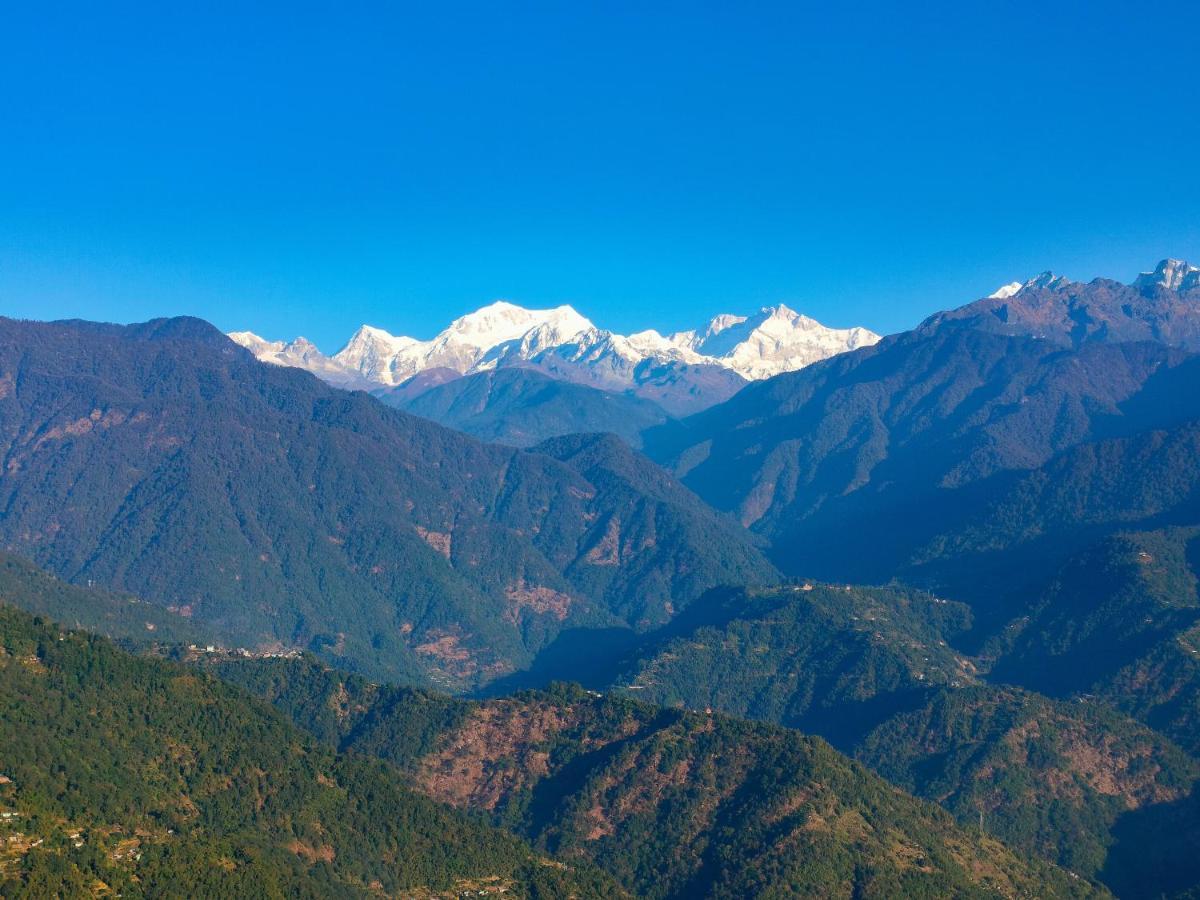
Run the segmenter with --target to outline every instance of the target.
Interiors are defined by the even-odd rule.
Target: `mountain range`
[[[879,336],[863,328],[831,329],[782,305],[763,309],[751,316],[719,315],[699,329],[664,336],[651,329],[626,336],[599,328],[568,306],[533,311],[500,300],[453,321],[446,330],[426,342],[393,334],[364,324],[338,353],[327,357],[302,337],[288,342],[265,340],[250,332],[233,332],[229,336],[264,361],[303,368],[336,385],[373,390],[410,386],[414,378],[430,370],[467,375],[515,366],[534,369],[561,380],[653,400],[671,415],[690,413],[730,397],[746,382],[803,367],[831,355],[875,343]]]
[[[104,710],[99,734],[125,728],[134,747],[189,747],[204,763],[165,782],[119,784],[146,809],[201,810],[189,860],[231,859],[231,877],[267,873],[279,884],[426,886],[485,883],[475,864],[433,878],[420,862],[445,852],[426,830],[373,832],[356,798],[309,791],[287,760],[203,735],[211,719],[257,724],[265,699],[291,722],[249,728],[299,752],[307,731],[329,757],[306,749],[322,777],[385,797],[412,822],[446,824],[510,891],[525,892],[540,857],[569,880],[547,890],[670,897],[741,895],[1194,897],[1200,874],[1193,847],[1200,836],[1200,274],[1168,259],[1128,284],[1044,274],[928,318],[914,329],[768,377],[748,379],[725,363],[666,361],[657,378],[619,381],[612,347],[655,344],[638,336],[589,344],[570,310],[480,317],[440,343],[393,341],[370,364],[396,383],[343,391],[307,366],[267,365],[204,322],[186,317],[128,326],[0,321],[0,600],[110,636],[136,657],[38,620],[4,619],[9,718],[28,723],[52,705],[89,736],[82,752],[63,729],[36,732],[87,798],[68,811],[32,755],[0,799],[40,813],[38,836],[64,852],[0,857],[6,891],[74,870],[137,884],[99,858],[77,860],[53,822],[92,820],[99,830],[141,828],[148,853],[171,848],[131,810],[108,807],[80,761],[98,741],[77,709]],[[774,313],[654,340],[709,360],[749,353]],[[183,719],[138,720],[112,695],[147,696],[143,683],[167,683]],[[210,783],[248,784],[260,769],[286,788],[262,795],[266,812],[221,804]],[[367,861],[363,846],[401,847],[416,836],[415,870]],[[684,378],[698,413],[654,398]],[[80,693],[77,672],[136,673]],[[722,402],[711,402],[714,372],[741,385]],[[208,671],[250,692],[218,695]],[[335,831],[316,808],[347,818]],[[191,690],[208,713],[187,713]]]
[[[0,441],[6,463],[0,486],[0,542],[69,580],[91,581],[150,600],[253,646],[272,644],[308,648],[376,674],[463,688],[519,669],[562,629],[586,625],[652,628],[713,586],[777,579],[751,537],[614,436],[558,438],[527,452],[487,444],[386,406],[363,393],[338,390],[295,368],[263,365],[205,322],[173,318],[130,327],[0,320]]]
[[[726,510],[769,540],[775,560],[786,572],[832,579],[876,581],[900,575],[978,601],[988,589],[1022,586],[992,570],[985,578],[959,553],[959,580],[952,580],[950,547],[962,545],[968,522],[992,544],[998,538],[995,503],[1018,482],[1038,483],[1041,467],[1065,467],[1070,453],[1115,453],[1118,445],[1165,428],[1185,428],[1200,412],[1194,401],[1198,369],[1190,353],[1200,347],[1200,289],[1160,284],[1185,265],[1167,261],[1129,286],[1102,278],[1086,284],[1041,275],[1005,298],[990,298],[929,318],[914,330],[889,337],[868,348],[748,386],[730,401],[679,422],[666,423],[644,435],[646,450],[715,507]],[[1138,470],[1109,461],[1107,473],[1136,481]],[[1172,475],[1183,479],[1181,500],[1192,468],[1178,457]],[[1113,518],[1129,524],[1136,518],[1127,512]],[[1027,560],[1018,577],[1034,575]],[[1040,571],[1054,564],[1052,551]]]

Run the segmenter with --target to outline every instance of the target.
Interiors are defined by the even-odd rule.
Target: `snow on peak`
[[[1014,281],[1002,286],[992,293],[988,295],[988,299],[1006,299],[1012,297],[1022,289],[1024,285],[1022,282]]]
[[[1200,286],[1200,269],[1182,260],[1170,258],[1161,261],[1153,271],[1140,273],[1133,283],[1133,287],[1140,289],[1159,287],[1172,291],[1185,291]]]
[[[352,337],[350,343],[358,342],[363,345],[390,347],[400,347],[409,345],[415,341],[407,337],[393,335],[383,329],[371,325],[363,324]]]
[[[675,333],[668,338],[677,346],[691,350],[752,380],[764,378],[803,367],[832,355],[872,344],[879,340],[879,335],[862,328],[831,329],[783,304],[762,308],[751,316],[724,314],[716,316],[700,329]]]
[[[634,377],[635,369],[650,360],[655,366],[708,365],[729,369],[746,379],[758,379],[799,368],[831,355],[875,343],[880,337],[864,328],[830,329],[782,304],[763,308],[751,316],[724,314],[715,316],[700,329],[667,335],[651,329],[625,336],[601,329],[568,305],[545,309],[527,309],[507,301],[497,301],[454,320],[445,330],[425,342],[364,324],[335,356],[325,357],[309,342],[269,342],[249,332],[236,332],[229,336],[265,361],[286,365],[299,365],[344,385],[355,381],[374,386],[394,386],[427,369],[448,369],[462,374],[525,363],[543,366],[592,367],[603,383],[612,386]]]
[[[256,356],[262,358],[267,354],[277,353],[285,348],[285,341],[269,341],[250,331],[240,331],[238,332],[230,332],[227,336],[236,343],[248,350]]]
[[[474,312],[456,319],[435,341],[444,336],[485,349],[489,349],[503,342],[519,339],[532,329],[545,326],[566,338],[592,327],[592,323],[575,311],[572,307],[565,305],[550,309],[530,310],[505,301],[496,301]]]
[[[303,337],[298,337],[289,342],[279,341],[269,341],[250,331],[228,333],[229,338],[255,355],[261,361],[275,365],[303,368],[331,383],[341,386],[364,387],[367,381],[356,371],[349,369],[334,359],[326,356],[310,341]]]
[[[497,301],[452,321],[444,331],[427,341],[391,334],[381,329],[364,325],[344,348],[332,358],[340,364],[359,373],[368,380],[384,386],[396,385],[427,368],[445,368],[464,374],[477,368],[493,368],[502,357],[521,352],[519,346],[528,336],[530,348],[560,343],[582,330],[592,327],[590,322],[569,306],[537,310],[526,309],[506,301]]]
[[[1022,285],[1021,289],[1037,289],[1058,290],[1070,284],[1070,280],[1064,276],[1059,276],[1050,271],[1045,271],[1027,281]]]

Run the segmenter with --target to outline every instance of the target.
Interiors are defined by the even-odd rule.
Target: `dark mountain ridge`
[[[984,532],[991,527],[986,511],[1023,476],[1081,445],[1177,428],[1200,416],[1200,364],[1188,354],[1193,328],[1200,335],[1200,295],[1147,284],[1137,289],[1105,281],[1082,285],[1058,281],[1032,283],[1011,297],[990,299],[932,318],[914,331],[884,339],[879,344],[747,387],[730,401],[689,419],[650,430],[645,448],[711,504],[730,512],[770,541],[773,560],[789,573],[856,582],[880,582],[900,575],[948,592],[952,583],[938,581],[934,545],[977,521]],[[1124,316],[1133,324],[1082,333],[1044,327],[1055,316],[1068,323],[1082,305],[1096,321],[1111,313]],[[1039,312],[997,318],[999,306]],[[959,582],[951,595],[970,600]],[[1151,329],[1147,310],[1156,311],[1158,325]],[[909,571],[916,563],[924,567],[924,576]]]
[[[1153,272],[1143,274],[1131,286],[1100,277],[1084,285],[1044,272],[1011,297],[988,297],[952,311],[938,313],[926,320],[919,329],[934,329],[954,320],[975,328],[1003,334],[1036,336],[1077,347],[1088,342],[1129,342],[1150,341],[1200,352],[1200,285],[1197,270],[1178,260],[1162,260]]]

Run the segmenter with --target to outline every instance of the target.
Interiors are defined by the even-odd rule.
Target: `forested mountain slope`
[[[995,656],[972,657],[954,646],[972,623],[968,608],[918,591],[806,583],[778,589],[726,595],[695,604],[665,628],[644,637],[607,676],[614,686],[656,703],[717,710],[818,733],[906,789],[945,805],[965,823],[975,824],[981,811],[989,829],[1013,846],[1105,881],[1123,896],[1152,896],[1200,877],[1184,845],[1167,854],[1156,837],[1159,869],[1137,876],[1146,893],[1130,893],[1129,874],[1148,847],[1136,831],[1121,837],[1135,813],[1149,826],[1174,818],[1184,834],[1196,826],[1190,814],[1178,812],[1196,789],[1200,764],[1174,741],[1194,751],[1197,685],[1186,639],[1167,628],[1172,612],[1160,598],[1135,607],[1063,608],[1058,616],[1017,623],[1005,634],[1010,647],[988,647]],[[995,682],[1008,679],[1072,697],[1059,668],[1103,695],[1056,700]],[[1147,569],[1141,546],[1127,553],[1128,565]],[[1154,661],[1166,657],[1175,663],[1160,673]],[[1146,592],[1131,583],[1124,593],[1135,598]],[[1104,567],[1098,567],[1095,582],[1108,577]],[[1139,669],[1123,668],[1128,660],[1138,660]],[[1122,641],[1136,649],[1122,655]],[[1166,735],[1145,725],[1163,725]]]
[[[0,891],[6,896],[362,897],[401,894],[411,897],[456,896],[473,887],[505,887],[514,896],[612,896],[617,887],[591,868],[553,863],[505,833],[471,822],[401,786],[399,774],[385,762],[337,755],[261,703],[193,668],[123,653],[101,638],[72,632],[9,607],[0,607],[0,826]]]
[[[612,682],[653,702],[696,709],[710,708],[819,733],[844,747],[892,713],[918,703],[934,686],[970,684],[976,679],[976,664],[947,643],[970,626],[969,609],[918,591],[806,583],[773,590],[725,592],[705,599],[664,628],[645,637]]]
[[[981,479],[1007,471],[1039,467],[1061,451],[1093,437],[1097,419],[1112,417],[1159,369],[1182,363],[1180,352],[1154,344],[1090,344],[1077,351],[1032,338],[1005,336],[949,325],[931,333],[911,332],[797,372],[750,386],[732,400],[684,422],[648,433],[645,446],[705,499],[772,539],[776,561],[792,572],[857,581],[885,579],[906,562],[917,542],[954,520],[966,490]]]
[[[8,553],[0,552],[0,602],[12,605],[31,613],[47,617],[70,627],[83,629],[106,636],[119,644],[141,646],[158,643],[169,644],[201,643],[206,644],[227,640],[228,636],[202,628],[188,618],[132,596],[113,594],[98,588],[77,586],[61,580],[26,560]]]
[[[1018,614],[1070,555],[1119,529],[1198,524],[1196,424],[1200,419],[1200,359],[1190,354],[1200,333],[1200,293],[1147,280],[1131,287],[1101,280],[1084,286],[1059,279],[1036,279],[1012,296],[991,298],[932,318],[914,330],[805,369],[750,386],[723,405],[647,432],[646,448],[704,498],[769,539],[772,558],[789,574],[877,584],[897,578],[972,604],[983,633],[991,633]]]
[[[1194,753],[1200,752],[1200,595],[1196,592],[1200,564],[1200,526],[1144,532],[1121,532],[1085,549],[1066,563],[1031,605],[1030,613],[1015,621],[986,651],[996,657],[993,676],[1060,696],[1077,693],[1096,694],[1167,734]]]
[[[218,672],[267,698],[328,741],[387,759],[407,770],[415,788],[460,808],[476,810],[568,859],[592,859],[637,894],[648,897],[803,896],[858,897],[933,896],[1084,896],[1103,891],[1043,864],[1023,861],[1000,843],[959,827],[941,810],[911,799],[818,740],[784,729],[706,714],[660,709],[617,696],[602,697],[565,686],[479,703],[375,685],[304,661],[231,661],[218,665]]]
[[[1194,807],[1200,764],[1169,740],[1097,701],[1058,701],[1014,688],[977,685],[965,689],[933,691],[924,706],[892,716],[856,745],[855,756],[904,789],[943,804],[965,823],[981,822],[986,830],[1014,847],[1054,861],[1073,871],[1100,878],[1120,897],[1157,897],[1200,882],[1200,864],[1183,840],[1171,846],[1131,825],[1140,820],[1142,827],[1169,822],[1181,829],[1180,836],[1197,833],[1197,819],[1178,815],[1180,807]],[[1145,865],[1149,857],[1158,857],[1155,866]]]
[[[634,609],[638,625],[655,624],[712,586],[774,580],[774,571],[744,535],[681,490],[650,498],[626,484],[618,496],[545,454],[489,446],[416,417],[391,410],[364,394],[336,390],[297,370],[262,364],[204,322],[176,318],[127,327],[0,320],[0,509],[0,542],[73,582],[88,580],[150,600],[252,645],[308,647],[356,668],[453,687],[477,684],[520,667],[564,626],[625,623],[619,610]],[[633,453],[616,442],[606,445],[616,457]],[[609,472],[636,465],[618,459]]]

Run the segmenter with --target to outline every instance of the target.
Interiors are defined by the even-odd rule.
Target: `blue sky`
[[[1081,280],[1102,274],[1126,280],[1164,255],[1200,257],[1200,81],[1192,50],[1200,24],[1195,4],[1042,3],[842,4],[204,4],[187,11],[164,4],[10,4],[0,28],[0,314],[40,318],[78,316],[124,322],[183,312],[276,338],[304,334],[331,351],[362,321],[426,338],[455,316],[501,297],[531,306],[567,303],[614,330],[686,328],[719,311],[745,311],[780,300],[831,324],[900,331],[934,310],[969,300],[1048,267]]]

